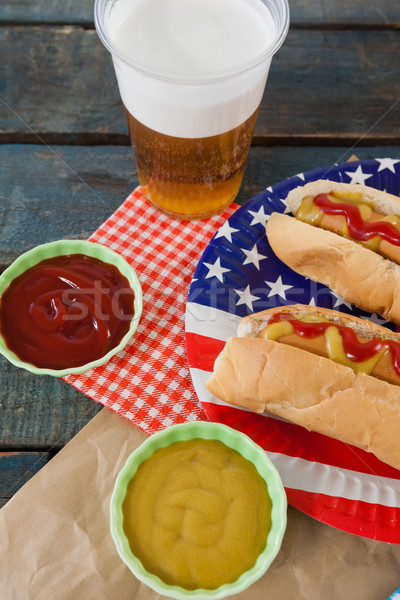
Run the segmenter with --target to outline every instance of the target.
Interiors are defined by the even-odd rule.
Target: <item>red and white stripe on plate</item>
[[[371,454],[352,446],[303,428],[268,414],[261,415],[226,404],[210,394],[205,386],[205,382],[213,368],[214,360],[222,349],[227,338],[235,335],[240,317],[214,308],[188,302],[186,309],[186,335],[187,353],[192,380],[203,408],[209,420],[224,423],[246,434],[266,450],[280,473],[290,505],[323,522],[349,532],[370,538],[400,544],[400,471],[380,461]]]

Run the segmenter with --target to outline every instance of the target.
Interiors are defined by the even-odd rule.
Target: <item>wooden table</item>
[[[19,254],[38,244],[62,238],[87,238],[120,204],[138,183],[134,162],[110,57],[100,42],[94,29],[92,0],[22,0],[18,2],[4,0],[0,5],[0,267],[3,271]],[[345,160],[355,153],[359,158],[400,157],[400,31],[400,10],[398,2],[378,0],[368,4],[364,0],[291,0],[291,28],[286,42],[273,60],[239,199],[242,204],[267,186],[299,172]],[[16,368],[0,358],[0,504],[4,503],[102,408],[64,382],[54,378],[34,376]]]

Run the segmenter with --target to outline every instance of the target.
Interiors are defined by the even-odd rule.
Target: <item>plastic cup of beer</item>
[[[272,57],[283,43],[289,27],[289,9],[287,0],[95,0],[95,21],[98,35],[111,54],[137,165],[139,181],[149,202],[163,212],[180,219],[200,219],[219,213],[234,200],[239,190],[259,108],[264,91]]]

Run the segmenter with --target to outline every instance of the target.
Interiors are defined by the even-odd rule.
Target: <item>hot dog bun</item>
[[[266,229],[268,240],[277,257],[295,271],[302,275],[329,287],[349,302],[369,312],[375,312],[400,325],[400,266],[392,261],[352,240],[337,234],[303,222],[286,214],[273,213],[268,221]],[[290,192],[287,199],[288,206],[294,214],[298,209],[302,199],[307,195],[315,195],[332,191],[347,192],[361,192],[367,202],[373,203],[377,211],[387,214],[400,214],[400,199],[395,196],[364,186],[320,180],[295,189]]]
[[[275,341],[254,337],[235,337],[228,340],[223,350],[216,360],[213,373],[206,384],[210,392],[226,402],[260,413],[267,411],[304,427],[371,452],[381,460],[400,470],[400,446],[398,442],[398,433],[400,426],[400,387],[361,373],[357,374],[350,368],[304,350]],[[239,325],[239,335],[254,336],[264,327],[274,312],[291,310],[295,316],[306,310],[315,311],[314,307],[304,307],[297,305],[293,307],[281,307],[246,317]],[[357,330],[364,338],[385,336],[398,341],[400,337],[375,324],[354,319]],[[333,312],[337,323],[349,327],[352,317],[324,309],[315,309],[319,314],[328,315]]]

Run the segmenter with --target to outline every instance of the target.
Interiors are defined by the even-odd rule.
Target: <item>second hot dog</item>
[[[368,321],[326,309],[299,305],[275,308],[245,317],[239,324],[238,337],[229,339],[215,362],[214,372],[205,385],[215,396],[231,404],[261,413],[268,411],[304,427],[366,450],[392,466],[400,469],[400,447],[398,443],[398,432],[400,428],[400,341],[399,335]]]

